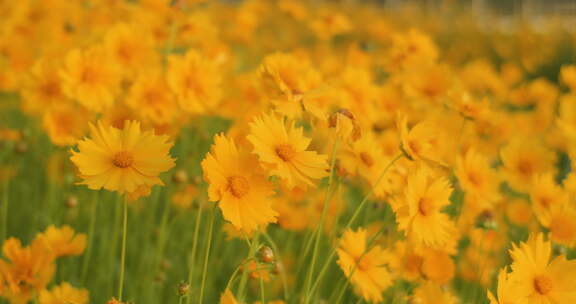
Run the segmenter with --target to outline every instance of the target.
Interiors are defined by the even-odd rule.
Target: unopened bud
[[[188,295],[188,294],[190,290],[190,286],[188,283],[184,282],[180,282],[178,285],[177,290],[179,296],[182,297]]]
[[[188,176],[185,170],[179,169],[174,174],[172,180],[173,178],[174,183],[178,184],[182,184],[187,182],[188,180]]]
[[[259,250],[258,252],[258,256],[261,262],[266,263],[273,263],[274,261],[274,253],[272,249],[270,247],[266,246],[262,246]]]
[[[66,207],[71,208],[69,209],[75,208],[78,204],[78,200],[76,196],[70,196],[66,199],[65,203]]]

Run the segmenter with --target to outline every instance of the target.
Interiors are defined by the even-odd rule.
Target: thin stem
[[[92,253],[92,246],[94,235],[96,218],[97,216],[97,209],[100,191],[96,191],[93,195],[93,198],[90,213],[90,221],[88,233],[88,241],[86,253],[83,263],[82,268],[81,278],[82,282],[85,282],[88,268],[91,259]]]
[[[323,208],[319,223],[316,229],[314,247],[312,257],[311,264],[308,269],[308,274],[306,280],[306,288],[305,299],[304,303],[308,303],[310,299],[310,287],[314,270],[316,265],[316,261],[318,254],[320,239],[322,230],[324,226],[324,222],[327,211],[329,205],[334,174],[337,147],[338,145],[338,137],[336,137],[333,147],[331,155],[331,159],[329,180],[323,204]]]
[[[260,287],[261,295],[260,293],[261,298],[261,302],[262,304],[266,304],[265,294],[264,283],[262,276],[261,275],[259,279],[260,283]]]
[[[276,263],[280,263],[282,266],[279,271],[280,277],[282,282],[284,298],[284,299],[287,303],[289,298],[287,281],[282,261],[280,259],[281,255],[278,247],[274,241],[267,232],[264,231],[263,235],[270,244],[272,247],[277,257],[276,259]]]
[[[345,231],[350,228],[368,200],[373,193],[374,192],[374,188],[378,186],[387,171],[391,168],[393,164],[404,156],[403,154],[400,154],[392,160],[384,169],[378,178],[369,192],[365,196],[356,209],[354,213],[342,231]],[[326,272],[336,253],[336,248],[332,248],[331,252],[329,256],[325,261],[323,266],[314,283],[310,292],[312,295],[318,286],[320,281]]]
[[[201,222],[201,217],[202,209],[200,205],[198,207],[195,223],[194,234],[193,240],[192,249],[190,253],[189,264],[188,283],[191,287],[192,286],[192,282],[194,270],[195,262],[196,250],[198,237],[200,224]],[[187,297],[186,300],[186,304],[190,304],[191,298],[192,297]]]
[[[8,196],[9,186],[9,179],[7,178],[4,183],[2,207],[2,239],[1,239],[3,243],[6,239],[8,234],[8,214],[9,200]]]
[[[124,203],[123,222],[123,228],[122,243],[121,254],[120,277],[119,285],[118,290],[118,296],[120,301],[122,301],[123,297],[123,291],[124,281],[125,269],[126,247],[127,234],[128,216],[128,203],[127,199]]]
[[[244,301],[245,295],[244,293],[248,277],[248,274],[249,270],[245,268],[243,270],[239,288],[238,292],[239,302],[241,303]],[[254,258],[258,244],[258,239],[259,235],[256,233],[255,237],[254,235],[254,239],[251,243],[246,237],[246,241],[250,244],[249,249],[248,257],[247,259],[247,263]]]
[[[215,209],[217,207],[213,207],[211,213],[211,217],[209,225],[208,238],[207,242],[205,255],[204,260],[203,270],[201,282],[201,287],[200,292],[199,303],[203,303],[203,299],[205,286],[206,276],[207,276],[208,264],[210,254],[210,250],[212,241],[213,229],[214,221],[216,212]]]

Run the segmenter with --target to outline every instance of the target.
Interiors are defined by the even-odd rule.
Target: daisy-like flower
[[[157,58],[154,42],[151,36],[146,32],[141,30],[137,25],[121,23],[116,25],[109,30],[106,35],[104,41],[104,46],[114,62],[122,68],[122,72],[128,77],[132,77],[139,70],[154,62]]]
[[[90,124],[91,138],[86,138],[78,142],[78,151],[72,151],[71,159],[78,169],[80,177],[84,180],[79,184],[85,184],[92,190],[105,189],[122,193],[135,191],[141,186],[150,187],[154,185],[164,185],[158,175],[174,167],[174,160],[169,155],[169,151],[172,145],[168,140],[168,136],[159,136],[150,131],[142,131],[139,122],[133,121],[127,121],[122,130],[109,126],[105,126],[101,121],[96,125]]]
[[[136,111],[142,117],[147,120],[157,123],[163,123],[170,122],[174,117],[177,111],[177,107],[174,98],[167,85],[162,75],[159,70],[150,70],[141,72],[131,87],[129,94],[126,100],[126,104]]]
[[[488,159],[474,150],[470,148],[463,157],[457,159],[456,175],[462,188],[466,193],[481,199],[487,203],[492,203],[499,198],[498,179],[496,172],[490,167]]]
[[[56,105],[62,104],[67,99],[62,90],[60,78],[58,75],[58,71],[59,65],[55,63],[47,58],[44,58],[37,61],[33,66],[30,77],[29,76],[21,92],[23,98],[22,101],[22,106],[25,111],[33,114],[37,114],[47,110]]]
[[[576,280],[574,280],[576,273],[576,261],[572,260],[567,260],[565,256],[561,255],[552,259],[552,249],[551,242],[545,240],[543,234],[530,235],[529,240],[518,245],[514,244],[510,252],[513,262],[511,266],[512,271],[509,275],[510,284],[513,284],[514,292],[513,298],[514,302],[531,304],[554,303],[576,303]]]
[[[42,126],[53,144],[61,146],[73,145],[78,139],[84,135],[88,127],[87,123],[89,115],[88,111],[83,108],[79,105],[70,103],[65,103],[58,106],[55,106],[46,111],[42,117]]]
[[[63,226],[60,228],[56,228],[55,226],[51,225],[42,233],[37,236],[35,241],[39,241],[44,242],[46,246],[56,257],[78,255],[82,254],[82,253],[86,247],[86,234],[76,234],[72,228],[68,226]]]
[[[402,115],[398,117],[397,123],[397,127],[400,133],[401,149],[405,156],[411,160],[419,160],[439,162],[438,149],[438,144],[437,140],[439,135],[439,130],[435,125],[428,121],[421,122],[417,124],[410,129],[408,129],[408,122],[406,116]]]
[[[515,303],[514,292],[514,287],[509,279],[509,274],[505,268],[502,268],[498,274],[497,297],[490,291],[488,291],[488,298],[491,304],[510,304]]]
[[[54,287],[50,291],[46,290],[41,290],[38,298],[40,304],[66,304],[70,303],[77,304],[84,304],[88,303],[89,298],[89,294],[87,290],[74,288],[73,286],[66,282]]]
[[[437,177],[433,176],[429,169],[422,167],[408,176],[407,183],[404,193],[398,200],[392,204],[397,216],[398,227],[405,232],[407,236],[413,239],[417,242],[435,248],[443,247],[449,244],[451,239],[455,236],[456,229],[454,224],[449,218],[447,214],[441,212],[442,208],[446,206],[450,203],[449,199],[452,192],[452,188],[448,180],[444,176]]]
[[[538,219],[543,223],[548,223],[552,208],[568,203],[569,199],[569,193],[566,191],[555,182],[553,174],[549,173],[541,174],[534,177],[529,192],[533,210]]]
[[[387,256],[384,250],[379,246],[374,246],[368,250],[366,245],[367,241],[367,234],[365,229],[360,229],[356,231],[346,230],[340,242],[337,251],[339,258],[337,262],[340,267],[351,282],[355,288],[356,293],[360,295],[367,301],[377,303],[382,301],[382,292],[392,284],[392,278],[385,265],[387,262]]]
[[[524,140],[518,139],[511,142],[500,151],[500,155],[503,163],[503,172],[506,179],[510,186],[519,191],[526,191],[536,175],[552,171],[554,163],[554,154],[544,146],[538,140]]]
[[[272,185],[267,179],[263,172],[259,172],[256,157],[247,151],[239,150],[234,142],[221,134],[215,136],[214,143],[210,151],[202,162],[202,167],[205,180],[209,183],[208,193],[210,201],[217,201],[225,219],[229,221],[239,230],[249,233],[270,223],[276,222],[277,213],[272,209],[270,196],[274,194]]]
[[[117,65],[113,63],[104,48],[100,46],[98,46],[84,50],[80,50],[76,49],[69,52],[65,59],[65,68],[60,72],[64,92],[69,98],[74,99],[87,108],[93,111],[100,112],[112,106],[119,90],[120,76],[120,71]]]
[[[457,298],[451,293],[447,290],[443,289],[441,285],[431,282],[425,282],[418,287],[414,290],[411,303],[430,304],[442,303],[443,304],[454,304],[458,303]]]
[[[187,112],[196,114],[203,113],[212,108],[219,102],[221,94],[220,87],[221,78],[215,64],[207,59],[202,57],[195,50],[191,50],[184,56],[172,56],[168,58],[169,65],[167,77],[167,81],[170,88],[175,94],[180,107]]]
[[[303,128],[295,126],[293,122],[286,124],[284,120],[272,114],[265,114],[250,123],[250,134],[246,137],[254,145],[254,151],[259,157],[260,161],[269,171],[271,175],[276,175],[286,181],[288,187],[292,188],[299,185],[315,186],[313,180],[319,179],[327,175],[328,166],[327,161],[327,156],[318,154],[317,152],[308,150],[309,145],[311,140],[303,135]]]

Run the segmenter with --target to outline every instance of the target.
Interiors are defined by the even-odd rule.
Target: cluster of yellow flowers
[[[0,90],[7,101],[16,92],[16,107],[44,130],[53,145],[66,148],[73,167],[48,163],[49,171],[75,172],[80,185],[126,195],[118,298],[107,303],[122,303],[128,206],[151,195],[154,185],[165,185],[159,175],[174,168],[170,201],[179,211],[197,208],[200,215],[211,214],[198,301],[219,298],[222,303],[245,303],[259,298],[260,303],[342,303],[351,299],[349,285],[358,299],[372,303],[474,303],[509,304],[576,303],[576,260],[566,259],[576,253],[576,176],[569,164],[576,154],[576,66],[563,54],[576,51],[576,34],[551,27],[541,32],[520,24],[509,32],[482,30],[472,22],[462,21],[461,28],[453,29],[453,19],[468,13],[446,10],[444,19],[409,9],[392,13],[373,3],[358,1],[251,0],[234,2],[186,0],[96,1],[0,1]],[[83,253],[86,239],[66,226],[49,228],[25,248],[14,238],[3,240],[4,261],[0,262],[0,295],[13,303],[88,304],[88,292],[65,283],[48,290],[58,257]],[[225,283],[216,282],[219,295],[204,295],[207,264],[227,263],[216,258],[220,252],[210,252],[214,220],[221,212],[230,245],[235,237],[248,242],[247,255]],[[177,161],[170,156],[174,141],[183,152],[193,132],[209,138],[212,145],[201,160],[179,152]],[[0,123],[0,141],[26,142],[25,134]],[[225,119],[230,127],[212,136],[207,127],[212,120]],[[340,267],[341,283],[325,284],[331,267]],[[303,242],[296,250],[288,236],[277,232],[288,231]],[[181,302],[195,282],[189,280],[181,289]],[[7,180],[17,173],[6,171],[0,171],[0,180]],[[260,283],[249,291],[247,280]],[[273,281],[281,282],[281,288],[271,288]],[[216,213],[209,202],[216,203],[220,213]],[[188,169],[200,166],[202,174]],[[282,300],[266,302],[266,296]]]
[[[44,233],[39,233],[29,246],[23,247],[21,241],[15,238],[10,238],[4,241],[2,249],[5,260],[0,260],[0,272],[2,281],[0,283],[0,294],[12,303],[28,303],[37,294],[38,303],[45,304],[73,303],[84,304],[88,303],[88,290],[73,288],[69,283],[63,283],[48,290],[48,286],[53,279],[55,271],[57,258],[68,256],[74,256],[82,254],[86,246],[86,234],[77,234],[68,226],[57,227],[49,226]]]

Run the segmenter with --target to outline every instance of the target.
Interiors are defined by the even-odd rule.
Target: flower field
[[[21,304],[189,304],[208,303],[281,304],[383,303],[398,304],[576,304],[576,173],[571,170],[576,151],[576,32],[568,17],[481,14],[455,1],[438,1],[442,5],[385,5],[385,1],[248,0],[244,1],[160,0],[28,0],[0,2],[0,303]]]

